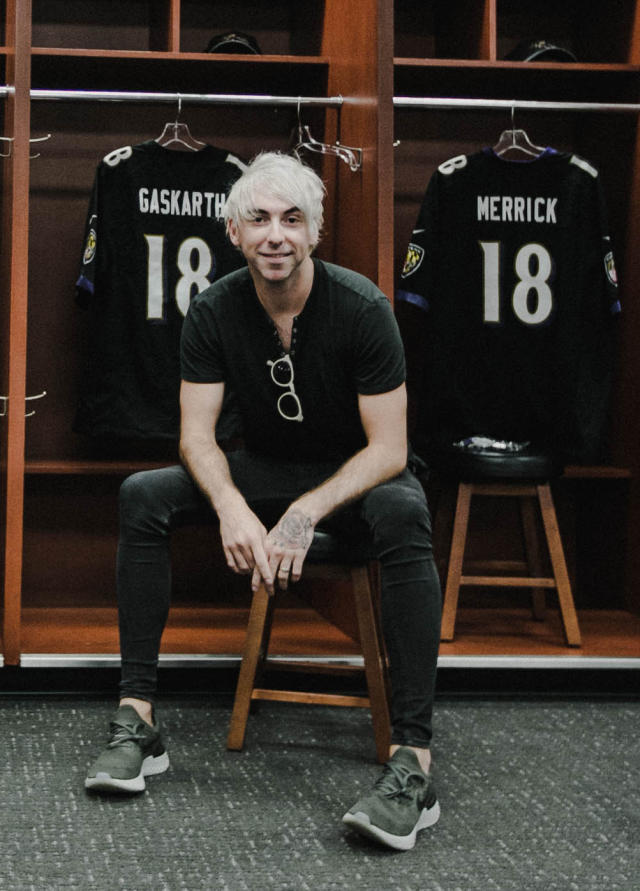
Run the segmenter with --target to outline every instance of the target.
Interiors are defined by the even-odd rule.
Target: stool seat
[[[374,559],[372,545],[361,538],[350,537],[348,538],[340,537],[325,528],[319,527],[314,532],[312,543],[306,555],[305,562],[310,564],[337,563],[348,565],[364,564]]]
[[[453,445],[438,452],[436,462],[445,474],[469,482],[500,480],[522,481],[546,481],[556,478],[562,474],[563,468],[562,462],[550,452],[531,446],[513,452],[487,448],[460,448]]]
[[[380,625],[378,571],[370,547],[366,542],[334,535],[325,529],[316,529],[303,568],[303,576],[323,580],[329,587],[337,582],[350,582],[354,605],[368,696],[310,692],[269,688],[263,684],[263,677],[271,666],[281,672],[290,671],[349,675],[363,670],[359,666],[347,663],[322,664],[316,660],[269,658],[268,652],[274,611],[278,600],[278,591],[271,597],[262,584],[252,597],[245,643],[227,740],[227,749],[238,750],[243,748],[250,707],[254,700],[270,700],[325,705],[360,706],[370,708],[378,760],[383,764],[388,758],[391,733],[389,711],[390,687],[386,657]]]

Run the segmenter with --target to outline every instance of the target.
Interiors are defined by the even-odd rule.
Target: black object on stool
[[[444,642],[453,640],[460,587],[464,585],[503,587],[528,587],[534,591],[533,603],[534,615],[541,618],[544,611],[544,589],[555,587],[557,591],[566,641],[569,646],[581,646],[581,637],[549,480],[560,475],[562,469],[557,460],[548,454],[530,447],[514,452],[488,449],[466,449],[453,446],[438,455],[437,462],[445,472],[458,480],[457,498],[444,598],[441,638]],[[463,571],[471,502],[473,495],[519,498],[529,575],[466,575]],[[534,497],[539,507],[553,574],[550,578],[542,576],[540,568]]]
[[[351,581],[360,642],[369,697],[273,689],[260,686],[264,672],[270,666],[280,671],[301,671],[336,674],[343,674],[362,670],[358,666],[327,664],[299,660],[269,659],[268,652],[272,620],[278,592],[270,596],[262,584],[253,596],[245,644],[227,741],[227,749],[242,750],[252,700],[271,700],[311,704],[370,707],[378,760],[383,764],[388,758],[390,741],[389,686],[387,664],[379,621],[379,592],[377,565],[364,545],[346,545],[328,532],[316,529],[303,569],[303,578],[320,578],[330,583],[342,580]]]

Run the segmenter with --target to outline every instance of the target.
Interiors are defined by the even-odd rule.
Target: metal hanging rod
[[[257,94],[209,94],[88,90],[63,90],[31,89],[30,94],[32,99],[37,100],[149,103],[169,103],[174,104],[180,101],[184,104],[247,105],[284,106],[304,106],[341,107],[345,101],[342,96],[320,97],[298,96],[281,96]]]
[[[399,96],[393,99],[394,108],[415,108],[472,109],[510,110],[515,109],[549,111],[624,113],[636,114],[640,113],[640,104],[634,103],[567,102],[561,101],[513,100],[504,99],[416,97]]]
[[[204,94],[89,90],[59,90],[31,89],[30,94],[32,99],[62,101],[100,101],[146,103],[174,103],[181,99],[183,103],[231,105],[299,106],[340,107],[347,102],[342,95],[326,97],[279,96],[258,94]],[[394,108],[419,108],[507,110],[514,109],[527,110],[639,114],[640,103],[575,102],[445,97],[416,97],[400,96],[393,99]],[[13,91],[13,87],[0,86],[0,97],[5,97]]]

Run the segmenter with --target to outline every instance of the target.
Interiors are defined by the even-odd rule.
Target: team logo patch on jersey
[[[611,284],[617,286],[618,284],[617,275],[613,253],[609,251],[606,255],[604,259],[605,269],[607,277]]]
[[[403,279],[414,273],[420,266],[424,257],[424,249],[420,246],[414,243],[410,243],[408,247],[407,253],[401,275]]]
[[[83,264],[86,265],[90,263],[94,258],[96,250],[97,236],[95,229],[90,229],[87,238],[83,258]]]

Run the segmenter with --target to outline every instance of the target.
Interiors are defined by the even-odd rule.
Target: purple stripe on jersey
[[[396,299],[411,303],[419,307],[425,311],[429,311],[429,303],[427,299],[420,295],[402,290],[396,291]]]
[[[89,279],[82,275],[78,279],[76,283],[76,287],[85,291],[92,295],[94,294],[94,284]]]

